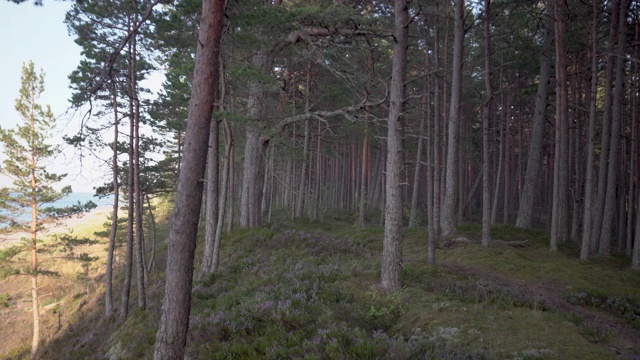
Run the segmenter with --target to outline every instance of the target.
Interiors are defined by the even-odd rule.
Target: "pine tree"
[[[49,207],[44,208],[43,204],[55,202],[71,192],[71,188],[67,186],[60,191],[54,189],[53,184],[60,182],[67,174],[58,175],[47,171],[46,166],[50,159],[59,152],[58,146],[47,143],[46,140],[51,138],[52,132],[55,127],[55,118],[49,106],[42,106],[37,102],[44,91],[44,72],[36,73],[33,61],[23,65],[21,81],[20,95],[16,102],[15,107],[23,122],[12,129],[0,128],[0,143],[7,158],[0,169],[0,173],[13,180],[13,186],[1,190],[0,202],[11,218],[11,230],[28,230],[31,234],[29,241],[31,253],[31,264],[30,268],[33,322],[33,336],[31,352],[32,359],[37,353],[39,342],[38,282],[38,267],[37,253],[38,247],[38,236],[44,222],[81,210],[81,206],[64,209]],[[21,221],[21,215],[31,211],[30,221]]]

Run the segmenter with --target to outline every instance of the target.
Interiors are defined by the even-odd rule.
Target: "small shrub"
[[[5,292],[6,293],[0,293],[0,307],[10,307],[12,304],[11,300],[12,300],[10,295],[9,294]]]

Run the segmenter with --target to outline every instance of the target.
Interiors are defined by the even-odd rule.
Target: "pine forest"
[[[49,85],[37,65],[26,59],[15,108],[23,122],[14,129],[0,123],[0,173],[13,181],[0,191],[0,358],[20,359],[640,359],[640,2],[631,0],[78,0],[70,2],[63,24],[81,51],[81,60],[68,76],[69,110],[82,115],[75,132],[60,139],[74,161],[98,161],[105,174],[93,185],[96,199],[108,199],[109,206],[90,202],[57,209],[46,205],[71,194],[70,188],[54,186],[67,176],[47,167],[47,159],[62,151],[50,141],[57,121],[40,97]],[[53,0],[9,0],[13,7],[47,7]],[[148,86],[153,73],[164,75],[158,90]],[[14,233],[26,234],[22,241],[2,243]]]

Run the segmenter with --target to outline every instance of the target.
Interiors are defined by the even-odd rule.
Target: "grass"
[[[323,223],[300,220],[291,221],[285,213],[275,214],[273,224],[254,229],[239,229],[223,237],[220,271],[194,282],[187,356],[194,359],[271,359],[294,358],[317,359],[503,359],[602,359],[639,356],[633,339],[639,339],[636,309],[640,308],[640,275],[628,269],[625,260],[614,258],[579,262],[569,245],[556,254],[548,251],[545,233],[503,226],[493,229],[493,239],[504,240],[484,249],[479,244],[480,226],[462,225],[459,234],[470,239],[471,243],[437,250],[437,266],[426,265],[427,234],[425,228],[405,229],[403,272],[404,288],[398,293],[388,295],[379,289],[380,265],[383,232],[376,215],[370,216],[372,223],[362,230],[354,227],[354,213],[326,212]],[[148,311],[134,309],[124,325],[103,319],[102,291],[97,268],[80,286],[77,279],[66,280],[73,284],[67,294],[60,294],[50,301],[68,322],[49,340],[44,352],[70,359],[105,356],[116,358],[151,358],[158,324],[162,294],[162,272],[166,254],[159,253],[157,271],[150,276]],[[528,247],[514,248],[503,241],[526,241]],[[165,220],[159,229],[161,238],[166,238],[167,225]],[[25,343],[17,342],[12,354],[19,354]],[[201,259],[202,246],[198,246],[196,259]],[[121,283],[121,272],[116,272],[116,282]]]

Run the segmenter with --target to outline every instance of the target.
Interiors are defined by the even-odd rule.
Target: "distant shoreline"
[[[54,234],[64,233],[69,231],[84,223],[100,221],[105,221],[112,211],[112,206],[102,205],[80,216],[72,216],[62,220],[57,224],[53,224],[45,225],[43,230],[39,231],[39,238],[42,239]],[[20,242],[22,238],[30,238],[31,234],[30,232],[15,232],[15,233],[4,235],[0,235],[0,250],[14,245]]]

